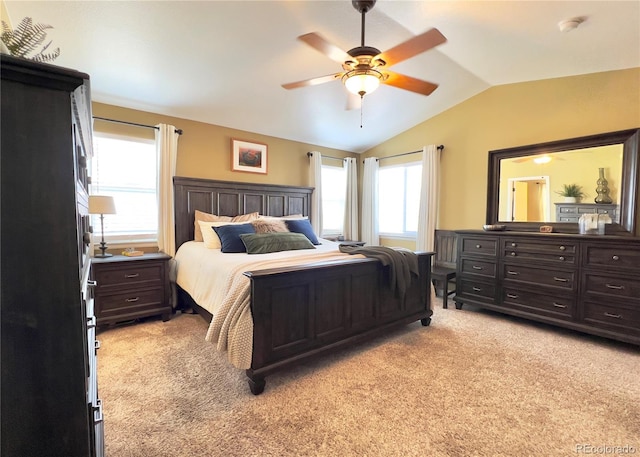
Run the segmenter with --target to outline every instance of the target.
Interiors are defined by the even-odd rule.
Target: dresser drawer
[[[640,278],[630,278],[620,277],[616,275],[607,275],[586,273],[583,277],[583,289],[586,294],[604,295],[607,297],[619,297],[628,300],[636,301],[640,303]]]
[[[584,303],[584,320],[593,325],[610,329],[614,331],[640,336],[640,308],[631,306],[617,306],[594,301],[588,301]]]
[[[535,292],[525,291],[518,288],[508,287],[503,288],[502,301],[503,305],[532,313],[546,315],[552,317],[570,319],[575,315],[575,299],[570,296],[564,297],[554,294],[554,295]]]
[[[578,246],[576,242],[556,241],[542,241],[526,239],[512,239],[506,238],[502,244],[502,250],[504,258],[530,260],[538,260],[571,265],[575,264],[578,251]]]
[[[534,285],[549,286],[569,290],[575,290],[576,279],[576,275],[574,271],[569,271],[557,270],[543,267],[508,264],[503,265],[503,278],[505,283],[512,282],[517,282],[526,283]]]
[[[607,266],[628,269],[634,269],[637,271],[640,266],[640,246],[631,246],[630,245],[617,245],[599,246],[601,245],[587,246],[586,249],[585,262],[587,266]]]
[[[465,237],[462,238],[462,254],[492,256],[496,256],[498,251],[497,248],[498,242],[496,238],[478,237]]]
[[[491,262],[468,258],[462,258],[460,267],[463,274],[469,274],[483,276],[490,278],[496,278],[496,262]]]
[[[149,283],[149,285],[158,285],[162,284],[164,277],[164,266],[163,262],[152,262],[147,261],[132,265],[121,263],[107,266],[101,265],[95,268],[95,279],[97,282],[97,293],[115,289],[119,290],[129,285],[134,286],[138,286],[142,283]]]
[[[479,299],[486,302],[487,301],[495,304],[496,289],[495,284],[491,284],[470,280],[464,277],[459,277],[456,282],[456,293],[462,296]]]

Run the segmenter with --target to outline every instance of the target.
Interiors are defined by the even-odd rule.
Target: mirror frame
[[[620,210],[620,220],[619,224],[614,223],[607,226],[606,234],[635,236],[639,223],[638,194],[640,171],[640,129],[630,129],[550,142],[489,151],[486,224],[501,224],[506,226],[507,230],[528,231],[539,231],[540,225],[552,225],[555,232],[566,233],[579,233],[578,223],[538,222],[498,222],[500,178],[500,161],[504,159],[538,155],[569,150],[619,144],[623,144],[623,161],[622,168]]]

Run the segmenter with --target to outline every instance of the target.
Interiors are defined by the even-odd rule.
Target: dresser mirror
[[[634,129],[491,151],[489,156],[486,224],[504,224],[509,230],[538,231],[541,225],[551,225],[557,233],[578,233],[578,222],[562,222],[571,219],[560,216],[565,211],[574,211],[577,216],[581,213],[609,213],[613,223],[607,225],[607,233],[621,235],[635,235],[638,222],[638,181],[640,177],[640,129]],[[576,184],[580,186],[585,195],[576,202],[567,204],[559,193],[565,185]],[[612,200],[609,204],[595,204],[595,197],[602,196],[602,188],[597,185],[601,170],[608,182],[606,195]],[[529,195],[524,200],[516,196]]]

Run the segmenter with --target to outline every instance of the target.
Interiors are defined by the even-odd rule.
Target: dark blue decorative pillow
[[[247,224],[225,225],[217,227],[213,227],[221,242],[221,252],[226,253],[239,253],[246,252],[246,248],[240,237],[240,234],[250,234],[255,233],[254,226],[250,223]]]
[[[294,232],[304,234],[309,240],[312,244],[317,245],[321,244],[318,240],[308,219],[294,219],[290,220],[285,221],[290,232]]]

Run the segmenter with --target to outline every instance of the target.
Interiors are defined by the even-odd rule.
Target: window
[[[422,163],[411,163],[395,166],[383,167],[379,168],[379,232],[384,235],[415,237],[418,229],[418,217],[420,200]]]
[[[148,241],[152,242],[157,240],[157,179],[156,150],[154,141],[135,138],[109,136],[94,133],[94,156],[92,160],[91,193],[96,194],[113,196],[117,214],[104,216],[104,226],[105,240],[112,242]],[[94,214],[92,223],[95,235],[100,233],[100,217]]]
[[[322,188],[322,218],[323,220],[322,235],[341,235],[343,232],[346,191],[346,172],[344,167],[328,166],[323,165],[321,170]]]

